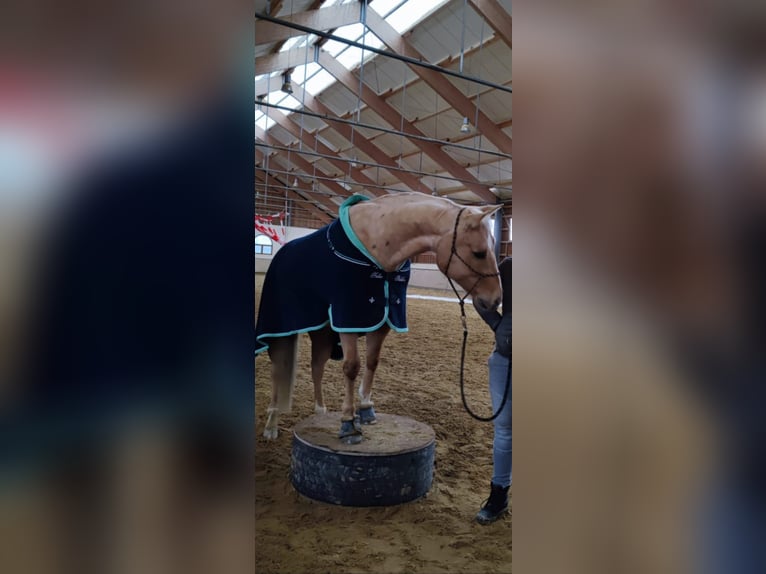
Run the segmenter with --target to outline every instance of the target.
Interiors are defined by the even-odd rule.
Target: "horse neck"
[[[436,251],[438,241],[446,234],[451,232],[458,208],[449,202],[427,197],[421,199],[416,197],[407,201],[402,197],[400,201],[376,202],[367,202],[355,205],[350,213],[352,227],[359,238],[371,254],[386,271],[392,271],[399,267],[404,261],[426,251]]]

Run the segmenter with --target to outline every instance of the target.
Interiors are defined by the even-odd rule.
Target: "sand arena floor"
[[[472,420],[461,404],[458,379],[461,330],[459,307],[455,302],[408,300],[409,334],[390,334],[385,343],[373,390],[376,411],[412,417],[433,426],[437,439],[433,488],[425,498],[403,505],[383,508],[357,508],[339,507],[309,500],[295,492],[289,481],[292,427],[298,421],[313,414],[313,388],[310,375],[310,340],[302,334],[299,345],[299,368],[292,413],[280,417],[280,437],[274,442],[262,438],[266,409],[270,399],[270,362],[265,353],[256,358],[256,572],[261,574],[344,573],[511,573],[512,523],[510,516],[490,526],[479,526],[473,517],[488,494],[492,468],[492,425]],[[473,410],[484,417],[490,414],[486,360],[494,344],[491,332],[471,307],[468,313],[469,342],[466,354],[466,396]],[[324,395],[329,410],[340,411],[343,394],[341,362],[329,361],[325,372]],[[411,289],[411,293],[447,296],[451,293]],[[258,275],[255,288],[259,290],[263,277]],[[365,344],[363,337],[360,342],[362,358]]]

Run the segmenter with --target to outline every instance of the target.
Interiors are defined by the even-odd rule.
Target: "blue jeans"
[[[512,384],[506,402],[501,412],[494,421],[493,462],[493,473],[492,482],[502,487],[511,486],[512,478]],[[489,383],[494,415],[502,403],[510,360],[495,351],[490,356],[488,360],[489,372]]]

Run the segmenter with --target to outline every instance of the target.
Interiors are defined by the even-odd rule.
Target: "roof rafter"
[[[342,158],[337,151],[330,148],[317,139],[307,130],[301,130],[300,126],[279,110],[272,109],[269,114],[269,117],[303,143],[319,152],[332,156],[338,156],[338,159],[327,159],[342,171],[347,169],[352,160],[348,158]],[[377,182],[368,177],[359,167],[353,167],[349,170],[352,178],[363,185],[378,186]],[[385,191],[372,187],[369,192],[377,196],[388,195]]]
[[[419,179],[400,167],[388,154],[365,137],[362,133],[355,131],[348,124],[333,122],[328,129],[334,130],[354,146],[358,147],[360,151],[370,157],[378,163],[387,166],[392,176],[397,178],[411,189],[425,193],[432,193],[432,189],[422,183]],[[300,87],[294,87],[294,96],[308,109],[316,113],[321,113],[330,117],[338,118],[333,111],[322,102],[304,90]]]
[[[480,110],[459,90],[441,74],[430,69],[408,64],[411,69],[442,98],[471,122],[476,124],[481,133],[488,139],[501,151],[510,155],[512,154],[512,140],[485,114]],[[373,11],[367,13],[366,22],[371,31],[393,51],[409,57],[425,60],[424,56],[404,38],[387,22]]]
[[[361,5],[357,2],[350,3],[292,14],[281,18],[282,20],[317,30],[328,30],[359,22],[361,14]],[[256,17],[255,28],[255,45],[267,44],[297,36],[304,36],[306,32],[265,20]]]
[[[304,172],[301,176],[311,178],[312,171],[322,178],[327,178],[318,181],[317,185],[322,185],[326,187],[336,194],[342,197],[348,197],[351,193],[335,181],[333,176],[327,174],[299,155],[299,150],[290,155],[290,161],[296,166]],[[283,146],[283,144],[272,135],[256,127],[256,137],[265,143],[272,146]],[[314,193],[317,198],[321,198],[321,202],[326,206],[337,211],[337,206],[325,195]],[[290,171],[286,166],[279,158],[279,154],[277,153],[269,157],[271,161],[276,161],[278,166],[286,171]]]
[[[296,48],[256,58],[255,61],[255,74],[258,75],[294,68],[314,61],[314,47],[303,47],[301,48]]]
[[[406,119],[368,86],[360,81],[339,62],[327,52],[320,51],[318,61],[320,65],[338,80],[341,84],[354,93],[358,92],[361,86],[360,98],[374,111],[393,127],[401,126],[403,132],[425,137],[427,136]],[[434,143],[420,140],[412,140],[416,145],[454,177],[466,181],[465,186],[483,200],[494,204],[498,200],[487,186],[481,183],[466,169]]]
[[[332,202],[327,195],[318,193],[312,188],[303,184],[299,180],[297,187],[305,194],[313,198],[316,202],[327,210],[334,214],[337,210],[337,205]],[[273,163],[277,167],[286,172],[289,171],[284,163],[274,154],[269,156],[268,155],[269,164]],[[265,161],[266,155],[256,149],[256,158],[262,157],[261,163],[264,164],[263,171],[269,171],[265,166],[266,162]],[[284,187],[290,187],[288,184]],[[297,164],[300,162],[294,162]],[[302,158],[297,159],[302,160]]]
[[[332,217],[315,205],[314,201],[286,185],[275,176],[264,169],[256,169],[255,177],[267,185],[269,184],[269,179],[273,179],[282,188],[286,189],[288,194],[294,196],[302,202],[301,207],[305,208],[322,221],[326,223],[331,221]]]
[[[471,6],[492,28],[503,40],[509,47],[512,47],[512,17],[499,2],[498,0],[467,0]]]
[[[269,78],[261,78],[255,82],[255,95],[264,95],[272,91],[280,90],[281,82],[276,79],[269,82]],[[465,58],[473,55],[482,49],[486,49],[495,43],[502,41],[496,34],[482,44],[477,44],[465,50],[463,54]],[[282,61],[265,59],[269,56],[263,56],[256,59],[256,69],[260,70],[260,66],[271,65],[274,71],[287,70],[289,66],[282,67]],[[296,66],[307,63],[315,62],[313,55],[309,54],[308,62],[306,62],[304,48],[293,48],[295,54],[289,58],[288,62],[297,62]],[[434,63],[441,67],[447,67],[459,60],[459,54],[453,54]],[[404,88],[401,86],[390,88],[383,96],[388,98],[400,92]],[[405,83],[407,90],[411,86],[423,81],[420,77],[416,77]],[[267,72],[259,71],[255,75],[261,75]],[[315,45],[321,46],[321,39]],[[476,93],[486,93],[486,89]],[[281,53],[288,53],[292,50],[287,50]],[[278,68],[276,62],[281,62]]]

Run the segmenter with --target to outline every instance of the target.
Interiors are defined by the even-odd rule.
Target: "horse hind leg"
[[[276,338],[270,341],[268,350],[272,365],[272,392],[271,401],[267,411],[267,420],[263,435],[268,439],[276,439],[278,435],[278,420],[280,412],[287,412],[291,410],[293,392],[297,367],[297,354],[298,338],[296,334],[286,337]]]
[[[358,413],[362,424],[375,424],[377,421],[371,398],[372,387],[375,373],[379,363],[379,359],[383,343],[390,330],[387,324],[380,329],[366,335],[367,343],[365,369],[362,382],[359,387],[360,407]]]
[[[312,345],[311,368],[315,399],[315,413],[326,413],[327,409],[324,403],[322,389],[322,382],[326,363],[330,359],[333,352],[333,348],[339,339],[338,334],[332,331],[328,326],[320,330],[311,332],[310,337]]]

